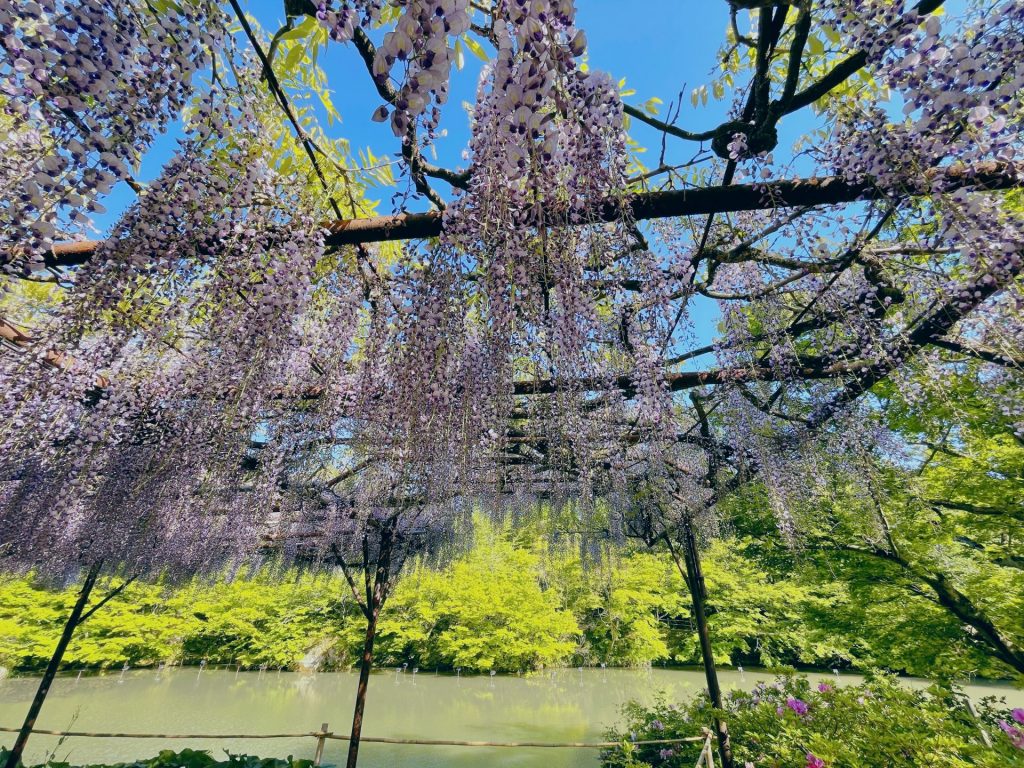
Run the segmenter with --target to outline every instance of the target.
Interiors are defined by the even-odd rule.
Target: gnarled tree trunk
[[[391,562],[394,543],[394,522],[390,521],[382,526],[379,547],[374,571],[372,590],[369,586],[371,564],[364,559],[363,565],[367,586],[367,600],[363,610],[367,622],[367,626],[360,666],[360,672],[356,695],[346,768],[356,768],[368,683],[373,661],[373,650],[378,618],[389,591],[391,575]]]
[[[690,592],[693,614],[697,629],[710,701],[717,710],[724,710],[723,701],[712,649],[706,613],[706,588],[691,518],[687,515],[684,519],[682,527],[683,563],[672,541],[666,537],[672,557]],[[714,721],[719,753],[723,768],[733,768],[733,760],[727,723],[720,717],[716,716]]]

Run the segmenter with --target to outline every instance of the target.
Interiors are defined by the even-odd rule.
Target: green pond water
[[[632,699],[649,702],[661,691],[674,700],[684,700],[704,688],[703,672],[687,670],[565,669],[526,676],[463,676],[383,669],[370,680],[363,736],[491,741],[601,741],[605,730],[619,721],[621,705]],[[229,669],[174,668],[110,673],[96,676],[61,676],[54,684],[37,725],[41,729],[116,732],[239,734],[315,732],[324,721],[335,731],[347,732],[357,679],[354,673],[237,672]],[[35,764],[49,755],[76,762],[115,762],[150,756],[162,749],[200,748],[222,756],[224,748],[236,753],[313,758],[314,738],[203,740],[69,738],[35,735],[31,740],[25,758]],[[598,766],[597,749],[489,748],[363,744],[359,764],[365,767],[515,766],[525,768],[569,768]],[[0,726],[19,726],[38,681],[30,677],[0,680]],[[1024,692],[994,683],[966,686],[971,696],[1003,695],[1012,706],[1024,706]],[[768,673],[722,670],[723,686],[748,689],[761,680],[774,679]],[[325,750],[324,763],[343,763],[345,742],[329,741]],[[14,734],[0,733],[0,743],[10,745]],[[860,678],[846,674],[839,682],[855,682]],[[925,681],[907,680],[909,685],[926,685]]]

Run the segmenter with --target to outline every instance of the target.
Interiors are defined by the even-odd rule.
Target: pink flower
[[[1016,708],[1011,711],[1011,715],[1014,721],[1020,724],[1024,724],[1024,708]]]
[[[825,682],[818,683],[818,688],[819,692],[825,693],[833,691],[833,687],[829,684]]]
[[[1003,720],[1002,719],[999,723],[1000,730],[1001,728],[1014,746],[1019,749],[1024,749],[1024,731]]]
[[[808,714],[809,708],[806,702],[793,697],[789,697],[785,705],[796,714],[802,717]]]
[[[807,753],[806,758],[807,762],[805,768],[826,768],[826,763],[822,758],[818,757],[812,753]]]

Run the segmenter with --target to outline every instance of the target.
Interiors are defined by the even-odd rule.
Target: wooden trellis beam
[[[665,218],[794,207],[835,205],[863,200],[875,200],[894,195],[924,195],[938,187],[950,191],[969,186],[990,190],[1004,190],[1022,186],[1021,178],[1005,165],[990,162],[971,168],[955,166],[930,171],[918,187],[906,189],[882,190],[870,183],[851,183],[837,177],[784,180],[757,184],[735,185],[639,193],[620,200],[606,200],[596,208],[596,219],[610,223],[626,216],[637,221]],[[387,241],[398,241],[439,236],[442,231],[443,221],[441,212],[409,213],[329,222],[327,244],[332,247]],[[95,254],[102,241],[83,241],[56,245],[45,260],[45,266],[52,268],[70,267],[87,263]]]

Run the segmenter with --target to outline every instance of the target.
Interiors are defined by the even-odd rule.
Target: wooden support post
[[[318,734],[317,735],[317,744],[313,764],[315,766],[320,766],[325,746],[326,739],[331,733],[329,730],[329,724],[325,721],[321,726]]]

